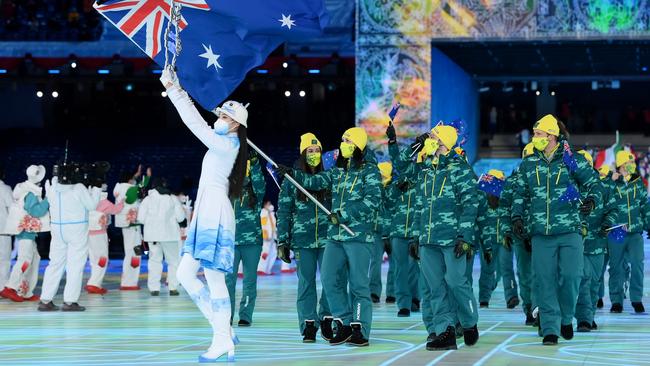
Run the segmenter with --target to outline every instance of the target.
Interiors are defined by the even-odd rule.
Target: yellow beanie
[[[635,158],[634,155],[627,151],[621,150],[616,153],[616,157],[615,159],[617,168],[629,162],[635,162]]]
[[[382,178],[382,183],[386,184],[391,179],[392,175],[392,163],[390,162],[382,162],[377,164],[378,167],[380,171]]]
[[[522,159],[533,154],[535,149],[533,143],[528,143],[524,148],[522,152]]]
[[[500,180],[505,180],[505,175],[503,171],[495,169],[492,169],[488,171],[488,175],[490,175]]]
[[[435,136],[439,138],[441,142],[447,149],[451,150],[456,143],[458,138],[457,131],[454,127],[443,125],[438,125],[431,130],[431,133]]]
[[[610,166],[606,164],[603,164],[598,170],[599,174],[604,175],[602,176],[608,175],[611,170]]]
[[[576,152],[578,153],[584,156],[584,157],[589,163],[593,168],[593,158],[591,154],[585,150],[580,150]]]
[[[313,133],[304,133],[300,138],[300,153],[303,153],[308,147],[313,146],[318,146],[321,150],[322,152],[322,146],[320,142],[317,138]]]
[[[356,146],[361,150],[364,150],[367,144],[368,137],[366,132],[363,128],[359,127],[354,127],[345,131],[342,138],[346,138],[352,142]]]
[[[559,136],[560,130],[559,132],[559,127],[557,119],[553,115],[548,114],[543,117],[535,123],[533,129],[539,130],[555,136]]]

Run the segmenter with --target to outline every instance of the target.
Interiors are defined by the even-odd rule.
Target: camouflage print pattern
[[[439,157],[437,164],[433,164],[431,158],[427,159],[412,170],[415,184],[416,198],[412,231],[414,236],[419,236],[420,245],[427,245],[454,246],[457,238],[461,238],[469,243],[474,243],[478,205],[478,192],[476,186],[476,177],[468,163],[461,156],[451,153],[448,155]]]
[[[571,233],[580,233],[582,228],[579,212],[580,202],[564,202],[559,199],[566,191],[568,186],[572,184],[581,192],[593,198],[597,206],[601,203],[601,186],[596,172],[580,154],[572,153],[577,164],[577,169],[571,174],[563,160],[563,140],[560,140],[556,151],[547,159],[542,152],[537,151],[533,154],[523,159],[519,169],[521,176],[516,180],[512,208],[512,218],[524,218],[526,204],[530,210],[529,215],[530,234],[534,236],[539,235],[555,235]]]
[[[415,207],[415,190],[412,183],[408,190],[403,193],[397,186],[405,181],[405,177],[400,177],[400,179],[391,183],[386,189],[386,206],[389,214],[388,218],[389,234],[390,238],[400,238],[409,239],[413,237],[411,230]],[[401,168],[403,172],[408,165],[400,164],[400,151],[397,144],[389,144],[389,151],[394,170]],[[395,172],[393,175],[396,176]]]
[[[288,242],[292,248],[324,248],[326,242],[328,229],[330,225],[326,214],[322,211],[309,199],[303,200],[299,198],[298,191],[295,186],[285,179],[282,185],[278,200],[277,227],[278,238],[279,242]],[[331,197],[329,193],[325,195],[326,199],[322,203],[329,208]]]
[[[618,209],[618,214],[616,218],[616,225],[622,224],[626,224],[628,233],[641,233],[649,228],[650,214],[650,205],[648,201],[647,191],[640,177],[634,175],[628,183],[621,177],[613,182],[614,188],[613,197],[614,195],[615,204]]]
[[[260,214],[262,208],[266,185],[259,160],[255,158],[255,161],[251,161],[250,175],[245,178],[243,191],[241,197],[232,201],[236,222],[236,231],[235,235],[236,245],[262,245],[262,232]],[[251,208],[249,204],[250,197],[251,189],[256,201],[254,207]]]
[[[587,234],[584,245],[584,254],[591,255],[605,254],[607,251],[607,237],[601,234],[602,229],[612,227],[618,225],[619,212],[619,208],[616,202],[615,195],[616,188],[613,181],[608,177],[599,181],[602,186],[601,192],[602,201],[585,219],[587,227]]]
[[[502,245],[503,239],[501,230],[499,210],[489,207],[487,199],[487,194],[481,191],[480,190],[478,196],[480,199],[478,209],[477,221],[477,226],[479,234],[479,240],[484,251],[485,250],[490,249],[497,245]]]
[[[329,189],[332,193],[331,206],[333,212],[339,213],[343,223],[354,232],[354,237],[338,225],[330,225],[328,229],[328,239],[340,242],[358,242],[374,244],[374,223],[375,215],[380,206],[382,185],[380,172],[373,157],[371,152],[366,151],[364,160],[358,167],[352,163],[346,168],[334,167],[329,170],[312,175],[299,171],[295,171],[295,180],[309,190]]]

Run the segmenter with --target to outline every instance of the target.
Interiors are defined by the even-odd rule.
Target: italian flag
[[[616,140],[614,144],[608,148],[604,150],[600,150],[597,154],[595,160],[594,165],[596,169],[600,168],[603,165],[609,165],[612,170],[615,170],[615,158],[617,152],[623,150],[623,146],[621,146],[619,133],[620,132],[616,131]]]

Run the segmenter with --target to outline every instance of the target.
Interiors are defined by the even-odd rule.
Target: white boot
[[[235,345],[233,341],[234,333],[230,324],[230,305],[229,300],[227,297],[221,306],[215,306],[213,299],[213,306],[212,304],[213,313],[210,321],[213,331],[212,343],[207,351],[198,358],[200,363],[216,362],[222,356],[227,354],[227,361],[232,363],[235,359]]]

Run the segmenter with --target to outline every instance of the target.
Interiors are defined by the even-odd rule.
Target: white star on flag
[[[223,68],[219,63],[218,60],[220,56],[221,55],[215,54],[214,54],[210,45],[207,46],[203,44],[202,45],[206,52],[198,56],[208,60],[207,63],[206,68],[208,68],[213,65],[218,72],[218,69]]]
[[[290,30],[292,26],[296,26],[295,21],[291,19],[291,14],[287,16],[286,17],[283,13],[282,15],[282,19],[277,20],[282,23],[281,26],[282,27],[286,26],[289,30]]]

